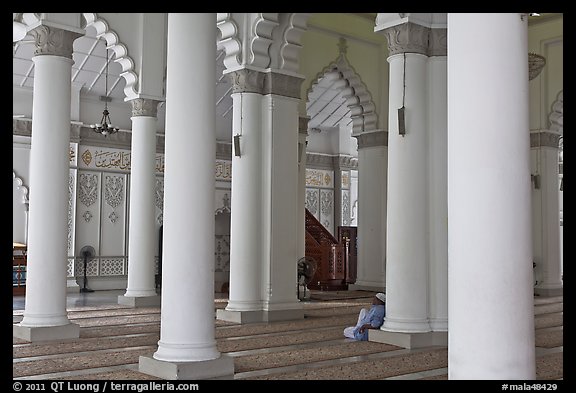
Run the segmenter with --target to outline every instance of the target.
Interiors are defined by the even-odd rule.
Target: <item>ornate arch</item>
[[[138,80],[138,76],[134,69],[134,62],[128,54],[127,47],[122,43],[120,41],[117,33],[109,28],[108,24],[104,19],[98,18],[96,13],[82,13],[83,16],[86,22],[85,28],[89,26],[94,27],[98,38],[105,38],[107,46],[115,52],[115,57],[114,61],[120,64],[122,68],[122,73],[120,74],[126,81],[124,92],[126,96],[125,101],[132,100],[138,98],[137,88]]]
[[[352,122],[352,133],[355,134],[367,131],[374,131],[377,127],[377,115],[375,111],[375,105],[367,88],[348,61],[343,51],[336,59],[320,71],[312,81],[306,92],[307,99],[310,94],[318,84],[321,79],[326,76],[333,78],[335,83],[340,81],[342,95],[345,99],[346,104],[349,109]],[[340,44],[343,44],[342,38]]]
[[[297,74],[299,66],[299,52],[301,48],[300,40],[302,33],[307,29],[306,22],[310,14],[304,13],[290,13],[286,14],[270,13],[262,13],[248,14],[251,18],[244,18],[244,14],[236,15],[229,13],[217,13],[217,27],[220,31],[220,36],[217,43],[218,47],[225,52],[224,64],[227,70],[236,70],[248,66],[260,69],[275,68]]]
[[[137,89],[138,77],[134,69],[134,62],[128,54],[127,48],[119,39],[117,33],[109,28],[108,24],[105,20],[98,18],[96,13],[82,13],[85,23],[83,27],[85,29],[89,26],[94,27],[98,38],[103,37],[106,41],[106,46],[115,51],[115,57],[114,61],[120,64],[122,68],[121,76],[127,81],[124,90],[126,96],[125,101],[134,99],[138,97]],[[30,27],[38,25],[41,21],[42,13],[22,13],[20,14],[14,13],[13,16],[14,21],[21,23]]]
[[[550,129],[558,132],[563,135],[563,89],[557,94],[557,100],[553,103],[552,107],[552,111],[549,117]]]
[[[25,186],[22,179],[16,175],[16,174],[13,170],[13,183],[16,183],[16,188],[21,194],[21,198],[20,200],[22,204],[28,205],[29,202],[28,197],[28,193],[29,191],[27,186]]]

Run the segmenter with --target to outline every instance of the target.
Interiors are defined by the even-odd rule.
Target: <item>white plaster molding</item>
[[[241,54],[242,48],[241,43],[238,37],[238,33],[239,31],[238,26],[232,18],[232,14],[228,13],[217,13],[217,27],[221,33],[221,37],[217,44],[225,53],[225,57],[223,61],[226,69],[232,70],[241,67]]]
[[[19,178],[13,170],[13,182],[16,182],[17,186],[17,190],[19,190],[21,194],[21,203],[27,205],[28,205],[29,202],[28,195],[29,190],[27,186],[25,186],[23,181],[20,177]]]
[[[269,70],[299,78],[299,53],[302,46],[300,41],[303,33],[307,29],[306,22],[309,14],[303,13],[294,14],[288,13],[217,13],[217,27],[220,31],[220,36],[217,42],[217,47],[226,53],[223,61],[225,68],[224,73],[228,73],[242,69],[250,69],[262,72]]]
[[[271,57],[269,51],[270,47],[273,42],[273,38],[272,34],[274,29],[279,26],[278,17],[278,13],[259,13],[253,25],[254,37],[252,37],[250,44],[250,51],[251,55],[250,64],[256,67],[263,68],[268,68],[271,63]]]
[[[283,34],[283,41],[280,50],[280,62],[279,67],[281,70],[293,72],[299,72],[299,54],[302,47],[301,42],[301,36],[307,29],[307,20],[310,15],[309,13],[292,13],[288,19],[288,24]]]
[[[108,24],[105,20],[98,18],[95,13],[84,13],[83,15],[86,21],[86,27],[90,26],[96,29],[96,36],[99,38],[103,37],[106,40],[107,48],[112,49],[115,53],[114,61],[122,66],[122,73],[119,75],[127,81],[124,89],[125,96],[125,102],[137,98],[138,98],[137,83],[138,85],[138,76],[134,70],[134,62],[128,54],[126,46],[120,42],[117,34],[109,28]]]

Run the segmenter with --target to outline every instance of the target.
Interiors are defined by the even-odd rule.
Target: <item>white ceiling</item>
[[[86,29],[86,35],[75,40],[74,45],[72,73],[72,85],[80,89],[81,95],[98,99],[103,96],[110,96],[112,101],[123,102],[124,96],[125,79],[119,76],[122,71],[120,64],[114,63],[114,52],[109,49],[107,63],[105,41],[95,38],[95,29]],[[328,130],[339,126],[341,121],[350,126],[350,112],[341,93],[342,89],[341,81],[328,75],[320,78],[318,82],[307,98],[307,115],[310,119],[309,129]],[[33,89],[34,65],[32,60],[34,48],[34,44],[29,35],[22,40],[13,44],[13,86],[28,89]],[[216,53],[217,65],[216,96],[216,114],[231,130],[232,114],[232,100],[230,96],[232,88],[229,78],[222,73],[224,69],[223,60],[224,54],[221,50]],[[563,16],[561,14],[541,14],[541,17],[530,17],[531,24],[540,22],[553,17]],[[108,90],[105,92],[105,70],[108,63]],[[375,14],[359,14],[368,18],[374,18]]]
[[[125,97],[124,91],[125,79],[120,76],[122,70],[121,65],[114,62],[114,51],[109,49],[106,55],[105,39],[96,39],[94,29],[87,29],[86,35],[75,40],[73,49],[72,82],[73,86],[79,89],[82,96],[97,99],[107,96],[114,102],[123,102]],[[310,128],[326,130],[337,127],[340,120],[345,119],[348,125],[351,119],[346,119],[349,111],[340,92],[339,86],[331,82],[330,78],[321,78],[308,98],[307,107],[307,114],[311,119]],[[32,90],[34,82],[34,64],[32,60],[35,44],[29,35],[22,40],[13,44],[13,86]],[[221,49],[216,54],[217,71],[216,90],[216,113],[219,118],[219,124],[232,129],[232,108],[233,102],[231,97],[232,87],[228,76],[224,75],[224,53]],[[107,91],[105,91],[105,82],[106,64],[108,64],[108,74]]]
[[[114,55],[113,50],[106,51],[105,40],[99,40],[93,36],[86,35],[74,41],[73,61],[71,79],[73,86],[81,87],[81,94],[94,97],[107,96],[122,101],[124,97],[125,80],[118,75],[122,72],[121,66],[113,61]],[[14,43],[13,58],[13,86],[32,89],[34,82],[34,64],[32,60],[35,45],[28,35],[24,40]],[[108,63],[108,92],[105,91],[105,72]],[[108,54],[108,62],[106,60]]]

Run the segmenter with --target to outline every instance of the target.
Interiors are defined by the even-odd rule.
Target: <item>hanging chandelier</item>
[[[108,95],[108,65],[109,61],[108,52],[108,48],[106,48],[106,55],[105,78],[105,96],[100,98],[104,100],[105,105],[102,117],[100,123],[97,123],[90,126],[94,132],[104,135],[106,137],[111,134],[114,134],[119,131],[119,128],[112,125],[111,122],[108,109],[107,104],[109,100]]]

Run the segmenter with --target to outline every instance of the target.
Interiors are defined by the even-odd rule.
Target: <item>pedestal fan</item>
[[[307,285],[312,279],[316,271],[317,267],[317,263],[313,258],[309,257],[303,257],[298,260],[298,284],[297,282],[298,299],[305,299],[306,297],[306,291]],[[300,296],[300,286],[303,286],[303,294],[302,298]]]

